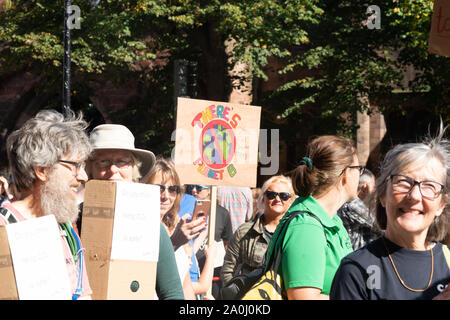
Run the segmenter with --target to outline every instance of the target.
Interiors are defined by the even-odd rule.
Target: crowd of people
[[[377,177],[359,163],[353,140],[333,135],[319,136],[309,142],[304,156],[292,172],[267,178],[261,188],[218,186],[214,238],[208,240],[208,215],[192,215],[198,204],[211,202],[211,186],[197,185],[182,185],[172,160],[135,147],[133,133],[121,124],[102,124],[87,132],[88,124],[80,114],[65,116],[53,110],[42,110],[7,138],[8,171],[1,174],[2,201],[0,211],[0,226],[53,214],[62,229],[61,240],[74,299],[90,299],[93,294],[85,264],[80,266],[79,256],[84,251],[71,243],[81,243],[83,211],[83,186],[90,179],[150,184],[160,186],[160,233],[155,292],[156,300],[202,300],[221,299],[220,291],[236,276],[253,272],[266,264],[266,256],[282,247],[279,273],[283,281],[283,289],[288,299],[378,300],[383,299],[450,299],[450,254],[448,248],[448,219],[450,151],[448,141],[444,138],[445,128],[441,127],[438,136],[421,142],[396,145],[385,156]],[[283,240],[276,241],[280,223],[292,212],[301,211],[288,225]]]

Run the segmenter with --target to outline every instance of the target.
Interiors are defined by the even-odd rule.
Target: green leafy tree
[[[370,3],[381,8],[381,29],[367,28],[367,1],[299,0],[163,0],[103,0],[93,9],[88,1],[74,0],[81,10],[81,29],[72,30],[73,105],[91,114],[94,108],[90,100],[96,87],[108,80],[118,84],[134,81],[139,94],[128,108],[111,114],[110,119],[134,127],[140,143],[167,155],[173,145],[170,135],[174,127],[174,80],[173,75],[174,61],[181,58],[198,62],[198,98],[226,101],[231,88],[230,70],[235,63],[245,63],[247,67],[240,76],[242,80],[251,80],[256,84],[265,84],[274,74],[283,79],[273,87],[256,93],[253,104],[263,105],[263,128],[281,128],[282,138],[293,147],[304,134],[338,133],[354,136],[356,111],[370,111],[367,100],[384,112],[400,109],[406,112],[404,106],[411,97],[419,95],[429,104],[433,114],[440,115],[448,122],[448,83],[450,67],[448,58],[427,54],[427,44],[432,12],[432,2],[419,0],[377,0]],[[0,78],[20,69],[43,76],[37,91],[50,95],[49,106],[59,107],[61,96],[63,41],[63,1],[44,0],[13,2],[10,9],[0,12]],[[402,71],[412,64],[418,73],[411,83],[402,83]],[[410,94],[397,95],[393,89],[409,90]],[[227,54],[226,43],[232,43],[231,54]]]

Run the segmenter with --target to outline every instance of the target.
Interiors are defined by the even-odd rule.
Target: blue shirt
[[[192,215],[193,211],[194,211],[195,205],[196,197],[193,196],[188,194],[183,194],[182,200],[181,200],[180,204],[179,217],[181,217],[187,213]],[[192,254],[191,259],[192,264],[189,271],[190,273],[191,281],[194,282],[198,282],[200,273],[198,267],[197,260],[195,254]],[[194,242],[192,238],[189,242],[193,246]]]
[[[182,200],[181,200],[180,204],[179,213],[179,217],[181,217],[187,213],[192,215],[193,211],[194,211],[196,198],[194,196],[187,194],[183,194]]]

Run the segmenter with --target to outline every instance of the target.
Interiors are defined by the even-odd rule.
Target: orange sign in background
[[[261,107],[235,104],[205,100],[178,98],[176,130],[176,137],[174,160],[177,171],[183,184],[222,185],[256,187],[260,120]]]

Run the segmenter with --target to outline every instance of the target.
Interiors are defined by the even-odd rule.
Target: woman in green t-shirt
[[[294,190],[299,196],[293,203],[288,212],[303,210],[313,213],[319,220],[306,213],[299,214],[292,221],[287,229],[282,246],[283,251],[279,270],[288,299],[328,299],[332,280],[342,258],[353,251],[348,234],[336,212],[346,202],[356,198],[359,177],[365,168],[359,165],[354,144],[351,140],[337,136],[321,136],[311,141],[307,147],[307,156],[302,158],[299,166],[292,172],[292,179]],[[269,256],[274,247],[281,245],[272,241],[269,246],[267,254]]]

